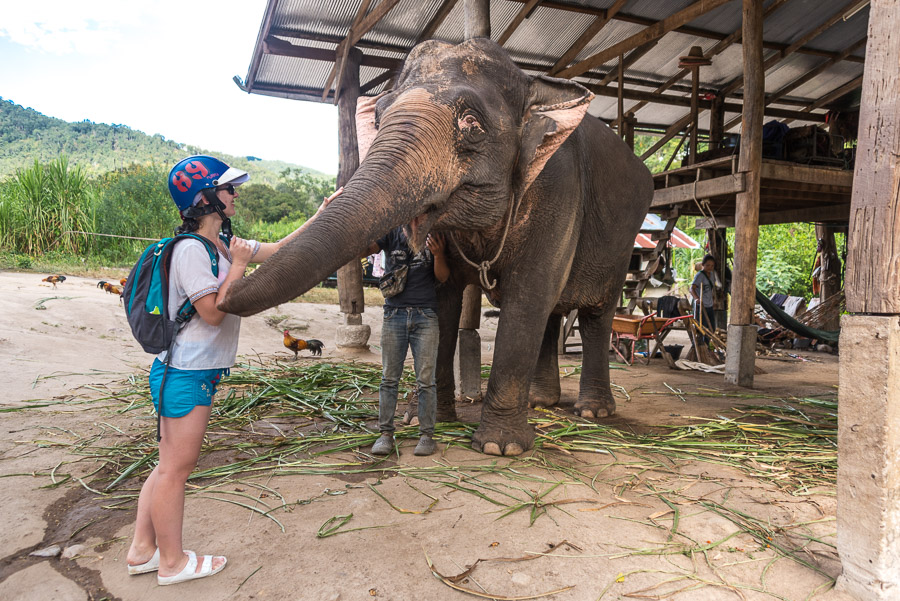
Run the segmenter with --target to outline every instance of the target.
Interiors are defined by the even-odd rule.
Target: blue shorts
[[[165,375],[165,387],[163,399],[163,409],[161,415],[165,417],[176,418],[185,416],[197,406],[210,406],[218,385],[227,369],[185,370],[169,366],[168,370]],[[155,359],[152,365],[149,377],[150,389],[154,406],[159,413],[159,392],[166,366],[159,359]]]

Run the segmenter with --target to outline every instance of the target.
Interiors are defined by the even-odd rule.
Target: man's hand
[[[442,234],[431,232],[426,239],[426,247],[436,256],[443,256],[446,243]]]

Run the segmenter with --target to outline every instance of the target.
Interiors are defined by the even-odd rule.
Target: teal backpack
[[[165,367],[159,395],[159,410],[157,414],[157,440],[161,440],[159,416],[162,412],[163,392],[170,359],[177,334],[196,314],[196,309],[187,298],[173,317],[168,314],[169,286],[169,277],[172,253],[176,244],[182,240],[194,239],[203,243],[209,255],[213,275],[218,277],[218,251],[212,242],[198,234],[186,233],[162,240],[148,246],[132,269],[126,281],[122,296],[127,318],[133,334],[145,352],[156,354],[167,351],[164,361]],[[220,236],[227,248],[229,241],[225,236]]]
[[[164,239],[148,246],[132,269],[124,286],[123,301],[128,321],[135,339],[140,343],[145,352],[157,354],[170,349],[179,330],[192,319],[196,311],[189,299],[185,301],[174,316],[168,315],[169,286],[169,274],[172,252],[178,242],[188,239],[194,239],[203,243],[209,254],[213,276],[218,276],[218,251],[212,242],[197,234],[187,233]]]

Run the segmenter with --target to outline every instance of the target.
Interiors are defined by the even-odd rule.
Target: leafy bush
[[[88,236],[71,232],[92,231],[94,226],[93,213],[94,192],[82,168],[78,166],[70,167],[64,155],[44,166],[36,161],[30,168],[17,170],[14,176],[0,186],[0,244],[4,248],[31,255],[44,253],[52,249],[75,254],[90,252],[92,241]]]
[[[161,166],[134,165],[102,175],[96,183],[99,191],[96,209],[97,232],[112,235],[157,239],[172,235],[175,227],[181,223],[177,209],[171,199],[166,182],[168,169]],[[121,238],[99,237],[96,243],[101,258],[114,263],[129,262],[136,260],[139,254],[150,242],[143,240],[130,240]]]

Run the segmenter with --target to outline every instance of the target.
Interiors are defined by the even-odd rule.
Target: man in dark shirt
[[[379,428],[381,435],[371,449],[374,455],[388,455],[393,449],[394,418],[398,397],[398,386],[408,348],[412,351],[418,391],[418,410],[420,439],[414,451],[414,455],[431,455],[435,449],[433,438],[436,415],[436,391],[435,378],[439,333],[437,312],[438,304],[435,288],[437,282],[444,282],[450,276],[444,253],[445,243],[442,235],[434,234],[428,236],[425,249],[412,256],[405,230],[402,226],[396,228],[368,248],[368,255],[382,249],[385,254],[385,274],[408,264],[407,280],[403,291],[385,300],[381,344],[382,348],[383,376],[379,391]]]

